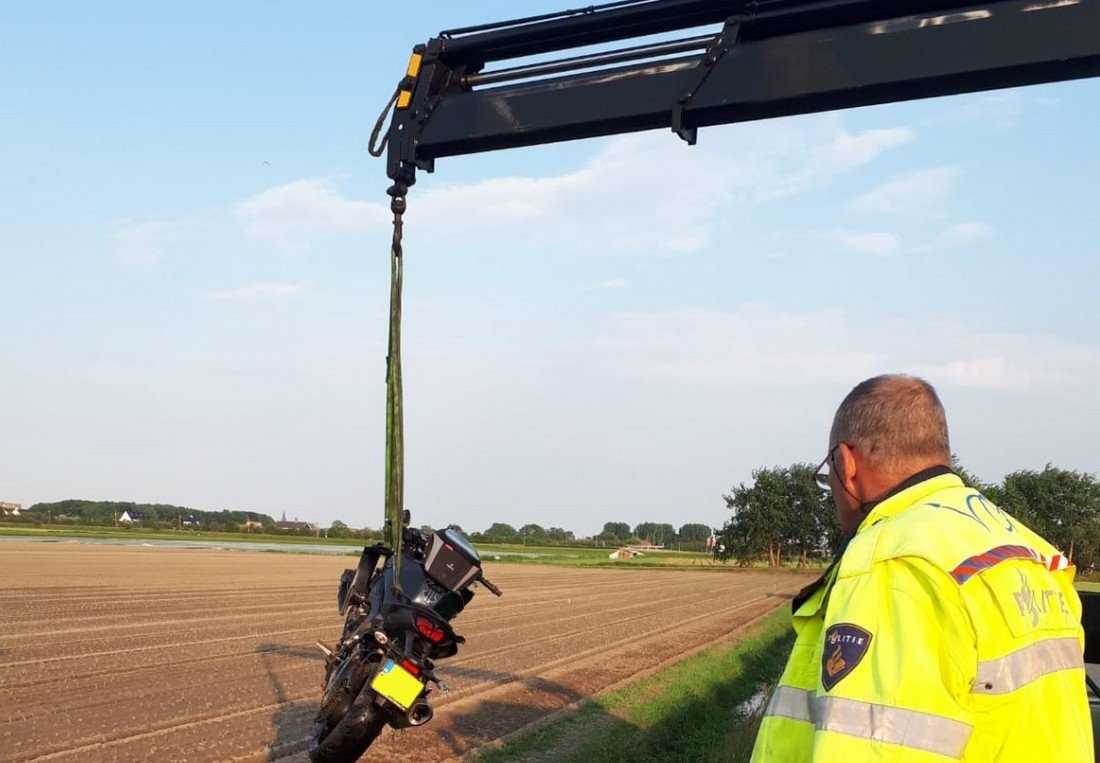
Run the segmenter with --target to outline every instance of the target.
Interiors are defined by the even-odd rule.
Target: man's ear
[[[846,443],[839,443],[836,457],[838,461],[839,475],[841,481],[849,490],[854,492],[854,483],[857,473],[857,463],[853,448]]]

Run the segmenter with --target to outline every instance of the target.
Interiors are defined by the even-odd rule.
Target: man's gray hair
[[[836,413],[832,427],[830,447],[843,442],[861,451],[870,464],[885,471],[898,473],[933,465],[951,465],[951,456],[945,410],[934,388],[923,379],[901,374],[876,376],[859,384],[845,397]]]

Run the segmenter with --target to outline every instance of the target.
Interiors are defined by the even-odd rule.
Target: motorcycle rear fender
[[[357,655],[353,656],[337,665],[330,674],[322,698],[322,711],[328,705],[331,713],[335,716],[342,716],[368,685],[378,668],[379,660],[370,661]]]

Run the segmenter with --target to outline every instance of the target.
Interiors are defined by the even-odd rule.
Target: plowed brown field
[[[324,668],[315,641],[333,643],[342,624],[335,610],[336,580],[352,558],[207,550],[4,542],[0,553],[0,760],[230,761],[303,760]],[[486,572],[505,592],[501,600],[482,591],[454,624],[469,641],[457,657],[440,664],[438,672],[454,691],[433,694],[436,718],[424,728],[382,734],[366,757],[379,760],[437,760],[459,756],[554,711],[713,642],[790,598],[807,578],[784,574],[611,570],[497,565]]]

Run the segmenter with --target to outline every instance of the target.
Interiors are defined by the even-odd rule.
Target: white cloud
[[[123,220],[115,223],[107,234],[106,238],[113,257],[118,261],[130,264],[148,264],[158,261],[162,258],[165,247],[178,236],[179,228],[177,224],[163,221],[137,222]]]
[[[645,134],[609,139],[597,156],[575,172],[548,178],[498,178],[470,185],[435,186],[410,199],[410,220],[414,214],[432,222],[430,229],[410,225],[407,234],[414,243],[425,233],[432,242],[444,236],[451,241],[475,240],[519,250],[581,249],[613,253],[654,252],[677,255],[698,250],[708,243],[712,221],[730,197],[734,183],[747,181],[725,156],[708,163],[708,155],[679,144],[672,137]]]
[[[892,256],[903,252],[909,254],[948,250],[959,250],[991,238],[994,234],[993,228],[984,222],[976,221],[968,221],[949,226],[933,236],[933,238],[923,245],[905,247],[901,236],[891,232],[855,232],[842,229],[833,230],[825,234],[825,238],[836,243],[853,253],[882,257]]]
[[[951,226],[936,235],[930,243],[923,248],[932,249],[954,249],[963,248],[992,237],[994,233],[992,227],[985,223],[978,221],[968,221]]]
[[[901,239],[897,234],[886,232],[872,232],[858,233],[840,230],[833,232],[827,237],[855,253],[879,256],[888,256],[898,253],[901,249]]]
[[[882,152],[911,140],[914,134],[906,128],[849,133],[835,117],[726,126],[708,131],[699,145],[690,148],[664,132],[630,134],[607,140],[594,158],[575,172],[548,178],[500,178],[463,186],[435,186],[410,201],[410,213],[432,220],[432,228],[456,240],[472,237],[531,248],[585,248],[606,252],[691,253],[709,245],[714,225],[723,218],[734,219],[753,205],[765,204],[824,185],[840,175],[875,160]],[[406,235],[419,236],[422,232],[412,225]]]
[[[913,371],[920,375],[941,379],[948,383],[959,387],[994,390],[1020,390],[1044,384],[1056,384],[1068,381],[1070,377],[1062,370],[1044,368],[1035,363],[1024,364],[1018,360],[1000,355],[990,355],[951,360],[937,365],[916,365]]]
[[[266,190],[238,204],[235,212],[243,224],[247,233],[288,246],[302,246],[318,234],[355,232],[374,227],[383,228],[389,224],[390,214],[386,205],[352,200],[341,195],[337,187],[328,181],[316,179],[298,181]]]
[[[880,354],[866,351],[843,339],[849,328],[846,316],[841,311],[829,310],[814,314],[783,314],[766,307],[749,307],[738,314],[696,307],[660,312],[618,313],[609,329],[594,341],[594,349],[627,376],[670,379],[682,384],[715,384],[752,387],[842,381],[876,369]]]
[[[611,364],[618,374],[635,379],[664,379],[680,385],[715,385],[732,390],[850,382],[879,373],[897,371],[922,374],[935,384],[1003,391],[1037,391],[1094,385],[1100,378],[1100,346],[1075,344],[1047,334],[982,332],[956,321],[889,320],[866,323],[835,308],[814,313],[783,313],[763,305],[746,307],[735,313],[694,307],[671,311],[619,313],[589,347],[600,359],[580,358],[582,365]]]
[[[912,140],[914,133],[906,127],[850,133],[835,115],[718,127],[707,131],[703,143],[690,148],[666,132],[629,134],[605,140],[596,155],[576,171],[549,177],[507,177],[460,185],[435,184],[426,174],[410,194],[405,235],[411,246],[476,241],[520,250],[578,248],[599,252],[684,254],[700,250],[710,243],[713,226],[723,218],[734,218],[753,205],[770,203],[824,185],[838,176],[873,161],[885,151]],[[248,233],[298,247],[317,235],[388,230],[390,218],[387,202],[358,201],[345,197],[331,182],[304,180],[268,190],[239,204],[236,212]]]
[[[903,173],[850,202],[848,211],[859,214],[902,214],[915,215],[925,213],[937,207],[949,197],[961,170],[953,165]]]
[[[802,166],[786,173],[761,187],[756,195],[759,200],[774,200],[797,194],[851,170],[874,161],[883,152],[910,142],[916,136],[912,130],[903,127],[878,130],[869,130],[855,135],[842,131],[836,133],[828,143],[803,146],[800,157]]]
[[[258,282],[233,289],[209,293],[204,296],[204,300],[215,301],[238,301],[265,298],[281,298],[297,296],[307,293],[312,287],[313,282],[309,280],[294,283],[282,282]]]

